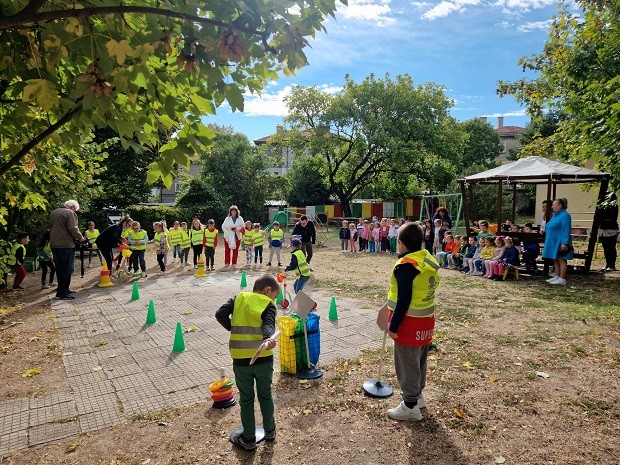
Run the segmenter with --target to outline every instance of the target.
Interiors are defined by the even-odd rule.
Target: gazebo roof
[[[466,176],[463,180],[467,183],[496,183],[502,181],[506,181],[512,183],[521,182],[537,184],[541,184],[550,182],[561,183],[572,183],[599,182],[603,179],[610,178],[609,174],[567,164],[547,159],[542,157],[532,156],[515,161],[474,175]]]

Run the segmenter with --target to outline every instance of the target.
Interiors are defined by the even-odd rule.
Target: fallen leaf
[[[187,333],[200,331],[200,329],[196,327],[193,326],[188,328],[184,331]]]
[[[149,458],[141,462],[141,465],[148,465],[151,461],[151,459]]]
[[[62,353],[62,356],[68,356],[74,354],[71,352],[66,352]]]
[[[493,383],[497,381],[497,378],[493,377],[490,377],[486,380],[490,383]]]
[[[102,367],[100,366],[95,366],[97,367],[93,367],[92,370],[93,372],[97,372],[102,370]]]
[[[106,341],[100,341],[95,345],[100,346],[104,346],[108,344],[108,342]]]
[[[472,369],[474,368],[473,364],[469,361],[465,361],[463,364],[463,368],[464,367],[468,369]]]
[[[78,444],[76,443],[71,443],[67,445],[65,449],[65,453],[71,453],[73,452],[78,448]]]
[[[520,362],[515,362],[514,365],[518,366],[522,366],[522,363]]]
[[[24,378],[28,378],[41,374],[41,371],[42,370],[34,368],[36,369],[30,369],[21,374],[22,377]]]
[[[454,409],[454,413],[457,417],[461,418],[465,418],[466,417],[466,413],[462,410],[458,408],[456,408]]]
[[[304,415],[308,415],[312,413],[312,411],[308,409],[304,410],[303,413]]]
[[[40,337],[36,336],[32,336],[34,337],[30,337],[28,341],[31,342],[32,342],[36,341],[40,339]]]
[[[193,313],[190,311],[185,311],[187,312],[183,312],[182,315],[190,315]]]
[[[506,459],[502,456],[496,456],[498,457],[494,457],[495,463],[500,464],[502,464],[506,462]]]
[[[549,374],[545,372],[539,372],[541,371],[537,372],[536,373],[537,376],[542,378],[545,379],[549,378],[550,375]]]

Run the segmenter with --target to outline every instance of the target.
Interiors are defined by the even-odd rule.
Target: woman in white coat
[[[236,205],[232,205],[229,209],[229,214],[222,223],[222,229],[224,238],[225,254],[225,267],[231,266],[231,251],[232,253],[232,265],[236,266],[241,239],[241,230],[244,225],[244,221],[240,214],[238,207]]]

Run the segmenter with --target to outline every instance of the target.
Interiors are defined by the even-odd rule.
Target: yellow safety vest
[[[148,240],[147,232],[141,229],[137,233],[132,230],[128,233],[127,238],[130,241],[144,241],[144,243],[136,245],[137,244],[129,244],[131,250],[146,250],[146,243]]]
[[[272,241],[276,240],[279,241],[283,241],[284,235],[284,231],[281,229],[277,229],[279,230],[272,229],[270,232],[270,237]]]
[[[182,249],[187,249],[191,247],[191,242],[190,237],[188,231],[182,230],[181,228],[181,234],[180,232],[181,238],[181,245]]]
[[[254,354],[263,341],[262,328],[263,323],[261,316],[269,304],[273,304],[273,301],[267,296],[250,292],[240,292],[235,299],[231,321],[231,332],[229,344],[230,355],[234,359],[247,359],[252,358]],[[259,357],[267,357],[273,355],[273,350],[269,349],[265,349]]]
[[[85,232],[85,236],[92,244],[94,241],[99,235],[100,234],[98,229],[93,229],[95,230],[91,231],[87,229]]]
[[[215,245],[215,239],[217,236],[219,232],[216,228],[212,231],[207,228],[204,232],[205,240],[205,245],[208,247],[214,247]]]
[[[121,236],[121,238],[127,238],[129,233],[132,231],[133,231],[131,227],[128,228],[122,231]]]
[[[169,232],[172,246],[178,245],[182,244],[182,234],[181,234],[183,230],[180,228],[178,229],[170,229]]]
[[[164,232],[160,233],[155,233],[154,236],[154,242],[158,247],[161,240],[161,236],[164,235],[165,247],[166,251],[170,249],[170,245],[168,239],[168,235]]]
[[[204,233],[204,229],[202,228],[199,230],[193,228],[189,229],[189,234],[192,246],[199,245],[201,246]]]
[[[434,300],[435,292],[439,284],[439,277],[438,273],[439,265],[434,257],[425,249],[405,255],[396,262],[394,268],[402,263],[411,263],[421,274],[413,280],[412,289],[412,299],[406,316],[422,318],[433,316],[435,311],[435,304]],[[389,309],[393,311],[396,306],[398,291],[397,282],[393,272],[392,272],[389,289],[387,297],[387,305]]]
[[[303,251],[300,249],[296,250],[292,253],[297,259],[297,268],[294,269],[297,279],[301,276],[311,276],[310,266],[306,261],[306,256]]]
[[[254,247],[262,246],[265,242],[265,240],[264,236],[262,232],[257,232],[259,233],[253,233],[252,238],[253,243]]]
[[[253,236],[254,232],[250,229],[251,230],[246,229],[244,232],[243,236],[243,240],[244,246],[253,246]]]
[[[19,243],[14,243],[11,249],[11,252],[7,259],[7,263],[9,266],[13,266],[17,264],[17,259],[16,254],[19,249],[23,249],[23,258],[25,258],[26,252],[26,248],[23,244]]]

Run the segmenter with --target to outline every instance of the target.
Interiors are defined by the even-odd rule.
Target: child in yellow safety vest
[[[246,267],[250,267],[252,265],[253,245],[253,233],[254,235],[253,225],[251,221],[246,221],[244,227],[241,231],[243,243],[245,249],[246,257]]]
[[[269,233],[268,240],[269,238],[269,260],[267,265],[271,267],[274,253],[275,253],[277,260],[278,266],[282,266],[280,254],[284,240],[284,231],[280,228],[280,224],[277,220],[272,223],[272,228]]]
[[[279,293],[279,284],[273,276],[263,275],[256,280],[252,292],[242,292],[230,299],[216,311],[215,317],[224,328],[231,332],[229,346],[237,388],[240,395],[239,403],[242,429],[231,438],[234,444],[246,450],[256,450],[256,430],[254,410],[254,398],[258,399],[262,415],[266,441],[274,441],[276,437],[276,428],[272,390],[273,366],[273,352],[276,342],[272,337],[276,330],[276,308],[274,302]],[[264,342],[266,347],[256,359],[254,363],[250,364],[254,354]],[[256,395],[254,388],[256,383]]]
[[[189,254],[191,247],[191,240],[189,235],[188,226],[187,222],[181,222],[181,234],[180,232],[181,240],[181,253],[180,258],[181,266],[189,266],[188,260]]]
[[[141,277],[147,277],[145,258],[145,252],[149,239],[146,231],[142,229],[140,224],[137,220],[132,223],[132,230],[128,233],[127,238],[128,244],[132,252],[130,259],[131,260],[130,267],[134,270],[133,275],[141,275]],[[139,265],[141,273],[137,271]]]
[[[214,266],[215,250],[217,246],[218,242],[218,235],[219,231],[215,227],[215,222],[213,219],[209,219],[207,223],[207,227],[204,231],[203,244],[205,252],[205,269],[209,270],[214,271]]]
[[[20,233],[17,237],[17,242],[12,245],[10,253],[7,260],[7,264],[11,267],[15,275],[14,281],[12,289],[20,291],[25,289],[21,285],[27,274],[24,265],[24,261],[26,253],[26,246],[29,242],[29,235],[26,233]]]
[[[293,248],[291,259],[291,263],[285,268],[285,271],[294,271],[296,276],[293,286],[295,293],[300,292],[311,276],[312,273],[309,265],[306,260],[306,256],[301,248],[302,244],[301,240],[297,238],[292,238],[290,247]]]
[[[259,223],[254,223],[253,228],[252,240],[254,248],[254,265],[258,267],[259,263],[262,267],[263,257],[263,248],[265,241],[264,233],[261,231]]]
[[[88,267],[92,269],[92,259],[93,253],[96,253],[100,260],[101,267],[103,264],[103,260],[101,252],[97,246],[95,242],[99,234],[99,230],[95,228],[95,224],[92,220],[87,223],[88,229],[86,229],[85,234],[86,239],[90,242],[92,246],[89,252],[89,258]]]
[[[172,263],[175,263],[177,255],[181,263],[183,263],[182,256],[182,249],[181,244],[182,240],[181,233],[182,230],[179,221],[175,221],[172,228],[169,229],[169,235],[173,253]]]
[[[41,269],[41,283],[42,289],[47,289],[55,285],[54,280],[56,269],[53,260],[53,256],[50,244],[50,231],[49,229],[43,234],[38,251],[39,262]],[[47,284],[47,279],[48,271],[49,269],[49,284]]]
[[[156,275],[160,276],[164,275],[166,270],[166,265],[165,258],[168,248],[169,244],[167,238],[167,234],[164,229],[164,226],[162,222],[153,222],[154,237],[153,242],[156,248],[156,255],[160,270]]]
[[[199,256],[203,254],[203,246],[204,228],[199,218],[195,217],[192,220],[192,224],[189,230],[189,234],[191,245],[193,252],[193,267],[195,270],[198,268],[197,264]]]

